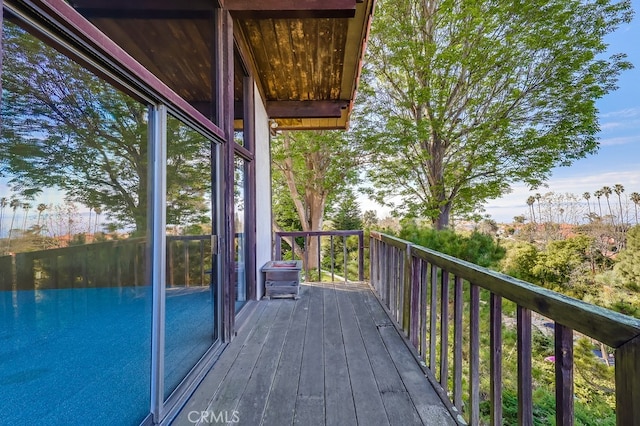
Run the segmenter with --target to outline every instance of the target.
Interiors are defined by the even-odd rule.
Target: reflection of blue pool
[[[0,292],[0,425],[32,424],[61,425],[85,424],[114,425],[137,424],[149,413],[151,313],[151,288],[124,287],[6,292]],[[212,314],[209,287],[197,287],[180,290],[169,290],[167,294],[165,380],[169,390],[174,388],[211,344]]]

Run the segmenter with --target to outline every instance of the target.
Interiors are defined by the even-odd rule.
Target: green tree
[[[634,203],[635,217],[636,224],[638,224],[638,204],[640,204],[640,193],[636,192],[633,192],[630,196],[631,201]]]
[[[2,197],[1,199],[0,197],[0,239],[2,236],[2,232],[4,215],[4,211],[7,205],[8,205],[8,201],[6,197]],[[637,213],[636,216],[637,218]]]
[[[624,280],[626,284],[636,288],[640,288],[640,226],[637,225],[629,229],[629,230],[626,234],[626,248],[620,251],[617,257],[617,262],[614,269],[619,276]]]
[[[589,255],[593,242],[592,238],[582,235],[565,239],[565,240],[552,241],[547,245],[546,249],[538,254],[535,265],[532,267],[531,272],[536,279],[534,282],[552,289],[556,288],[565,289],[575,284],[590,270]]]
[[[588,209],[588,216],[590,219],[591,215],[590,202],[591,194],[588,192],[584,192],[583,194],[583,198],[586,200]]]
[[[339,198],[337,207],[331,217],[334,229],[339,230],[360,230],[363,226],[363,220],[362,222],[360,207],[356,200],[356,197],[352,190],[348,190]]]
[[[148,125],[147,106],[130,97],[16,26],[5,21],[3,29],[3,91],[2,114],[3,130],[0,142],[0,175],[7,177],[14,188],[26,198],[31,198],[44,188],[61,188],[70,200],[87,205],[100,205],[117,226],[133,225],[138,233],[146,231],[148,176]],[[209,190],[201,184],[210,181],[209,157],[210,148],[197,133],[177,124],[179,120],[169,120],[167,132],[170,147],[167,164],[168,200],[173,200],[167,207],[167,221],[172,224],[180,218],[201,216],[202,198]],[[201,188],[196,192],[183,190],[195,185]],[[194,169],[193,162],[199,162],[200,166]]]
[[[602,60],[606,47],[603,37],[632,18],[630,2],[543,0],[527,2],[437,0],[428,2],[413,0],[379,0],[368,46],[368,60],[363,76],[364,107],[361,116],[366,120],[369,139],[380,153],[369,175],[375,183],[373,193],[378,201],[394,207],[397,212],[428,217],[438,229],[448,227],[450,214],[467,214],[478,208],[485,200],[499,197],[514,182],[524,182],[534,187],[543,183],[555,166],[566,165],[596,151],[598,124],[595,100],[614,89],[618,73],[632,66],[620,54]]]
[[[375,210],[368,210],[363,213],[362,222],[363,222],[363,226],[365,229],[369,229],[378,225],[379,219]]]
[[[326,208],[349,187],[358,181],[359,173],[358,167],[362,160],[363,150],[359,148],[356,141],[345,132],[331,131],[285,131],[272,139],[272,172],[274,189],[274,215],[276,222],[274,226],[277,231],[287,225],[299,224],[303,231],[322,230]],[[311,238],[308,247],[293,247],[297,251],[305,250],[309,262],[305,269],[314,269],[318,267],[318,240]],[[291,214],[291,205],[297,217],[297,222]]]

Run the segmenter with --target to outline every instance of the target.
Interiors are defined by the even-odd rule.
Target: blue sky
[[[486,212],[499,222],[511,222],[514,216],[527,213],[526,198],[536,192],[574,193],[579,196],[585,192],[592,192],[606,186],[621,184],[625,187],[625,195],[635,192],[640,192],[640,0],[632,0],[635,15],[632,22],[619,28],[616,32],[607,37],[610,53],[627,53],[627,59],[634,65],[634,69],[623,72],[619,78],[618,89],[598,101],[600,128],[600,148],[596,154],[575,162],[572,166],[555,169],[546,186],[531,192],[525,185],[515,185],[512,192],[499,199],[490,201],[486,205]]]

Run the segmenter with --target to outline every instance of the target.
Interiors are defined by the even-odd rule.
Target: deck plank
[[[235,361],[221,384],[219,389],[215,396],[207,408],[214,413],[225,412],[231,413],[237,410],[237,406],[254,369],[256,368],[257,360],[281,305],[279,302],[272,302],[264,301],[267,305],[263,314],[253,330],[243,344],[241,349]]]
[[[257,362],[237,407],[238,416],[242,416],[242,423],[258,425],[262,419],[275,375],[283,350],[283,346],[290,324],[295,305],[294,301],[290,300],[280,304],[280,308],[269,330]]]
[[[304,341],[308,317],[309,297],[302,297],[295,302],[295,307],[289,331],[286,336],[280,359],[269,395],[262,422],[262,426],[281,425],[292,425],[294,420],[296,398],[300,374]],[[301,290],[306,292],[306,287]]]
[[[240,425],[336,425],[447,425],[456,424],[417,361],[415,356],[367,284],[336,283],[302,285],[300,299],[260,301],[237,336],[227,347],[172,424],[181,426],[192,425],[187,418],[189,411],[237,412]]]
[[[309,301],[309,319],[307,323],[304,345],[294,420],[294,425],[308,426],[325,424],[325,402],[324,393],[325,389],[324,372],[324,353],[323,348],[324,344],[323,333],[324,324],[323,315],[323,296],[324,288],[320,286],[309,286],[307,294]]]
[[[377,425],[383,426],[389,424],[384,406],[364,344],[358,325],[354,308],[348,296],[348,291],[344,290],[337,299],[339,312],[341,320],[345,352],[351,384],[357,420],[357,424],[362,426]]]
[[[203,411],[208,407],[215,396],[236,359],[246,340],[254,331],[253,325],[248,325],[239,331],[232,345],[228,345],[217,360],[213,368],[208,372],[192,395],[173,421],[171,425],[178,426],[193,426],[193,422],[188,419],[189,412],[194,411]],[[268,304],[259,303],[250,317],[247,322],[259,322]]]
[[[324,361],[326,421],[326,425],[353,425],[357,422],[348,367],[347,363],[343,338],[342,322],[339,313],[337,301],[337,297],[344,297],[344,293],[337,290],[342,294],[337,294],[336,288],[327,287],[324,293],[324,349],[325,357]]]
[[[366,299],[366,292],[350,292],[350,298],[353,303],[365,346],[384,405],[390,424],[395,425],[420,424],[421,420],[416,409],[386,348],[371,314]],[[384,325],[380,328],[393,328],[393,325]]]

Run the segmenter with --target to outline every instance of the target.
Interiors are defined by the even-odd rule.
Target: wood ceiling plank
[[[273,118],[337,118],[342,117],[344,109],[348,107],[348,101],[313,100],[315,101],[269,101],[266,103],[268,115]]]
[[[355,16],[356,10],[356,0],[264,0],[259,1],[251,0],[226,0],[222,2],[223,8],[229,10],[235,18],[250,19],[296,19],[319,18],[347,18]]]
[[[276,50],[282,65],[282,71],[275,77],[282,83],[282,87],[277,95],[277,99],[299,99],[300,95],[300,82],[296,72],[299,69],[296,52],[296,46],[293,44],[291,34],[287,20],[272,20],[275,33],[276,45]]]

